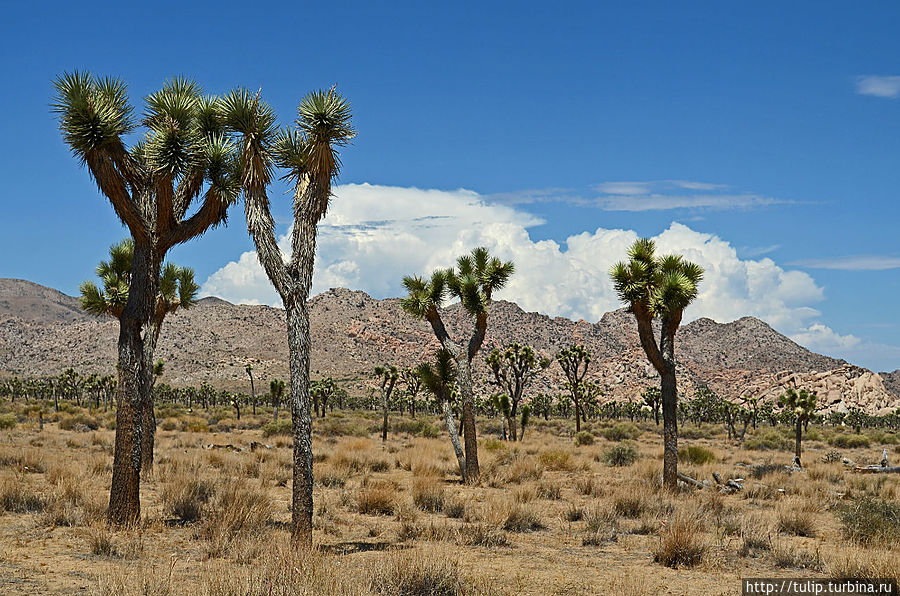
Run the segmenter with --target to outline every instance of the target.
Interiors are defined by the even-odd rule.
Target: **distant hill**
[[[756,318],[748,317],[722,324],[704,318],[681,327],[676,348],[680,390],[688,395],[699,385],[707,385],[725,397],[736,398],[749,394],[772,398],[793,382],[818,390],[828,409],[860,406],[873,413],[900,407],[900,370],[883,376],[803,348]],[[217,298],[206,298],[190,309],[167,317],[156,356],[166,361],[165,382],[176,385],[210,383],[217,386],[247,390],[245,363],[253,361],[257,379],[286,378],[288,373],[284,311],[266,306],[234,305]],[[0,374],[43,376],[57,374],[69,366],[87,372],[112,373],[115,367],[118,326],[115,320],[91,317],[80,312],[77,300],[50,288],[22,280],[0,279]],[[369,391],[373,366],[387,362],[410,367],[430,357],[438,346],[429,326],[402,313],[398,299],[377,300],[360,291],[333,289],[310,300],[313,347],[312,361],[313,377],[334,376],[355,392]],[[658,382],[639,345],[634,318],[623,310],[606,313],[597,324],[525,312],[512,302],[500,301],[493,303],[484,351],[515,341],[528,344],[547,357],[572,343],[583,343],[595,354],[589,375],[604,388],[605,399],[637,399],[643,389]],[[445,317],[450,332],[456,336],[468,325],[459,306],[450,306]],[[556,363],[538,380],[538,389],[557,390],[563,377]],[[486,391],[487,370],[481,357],[476,361],[480,390]]]

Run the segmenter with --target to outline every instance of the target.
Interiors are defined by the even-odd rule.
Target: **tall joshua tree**
[[[703,269],[696,264],[686,261],[679,255],[655,256],[655,243],[649,239],[639,239],[628,249],[629,263],[620,262],[612,267],[611,276],[620,299],[628,305],[636,320],[641,344],[650,362],[660,375],[663,418],[664,456],[663,483],[670,490],[677,490],[677,403],[676,364],[674,348],[675,335],[681,322],[683,311],[697,297],[699,284],[703,276]],[[654,318],[660,319],[660,338],[658,343],[654,335],[653,324]]]
[[[383,415],[382,430],[382,441],[386,441],[388,430],[388,417],[389,401],[395,385],[400,377],[400,373],[395,365],[386,365],[384,366],[376,366],[374,370],[375,377],[379,380],[382,399],[382,411]]]
[[[538,357],[532,347],[513,342],[502,351],[496,348],[487,356],[486,361],[494,377],[494,384],[504,390],[509,398],[509,412],[508,416],[510,440],[517,441],[516,416],[526,388],[537,375],[551,365],[548,358]]]
[[[311,92],[300,101],[295,128],[277,131],[275,112],[255,95],[246,90],[234,91],[224,99],[225,122],[229,129],[239,136],[241,176],[247,226],[255,244],[259,261],[282,300],[286,313],[289,356],[293,446],[292,536],[296,543],[312,545],[313,480],[309,381],[310,361],[310,334],[307,301],[311,288],[316,246],[317,226],[326,213],[332,194],[332,180],[338,175],[341,165],[337,149],[356,135],[351,125],[351,105],[335,90]],[[276,240],[268,195],[274,165],[283,168],[293,185],[293,221],[290,253],[286,262]]]
[[[778,404],[793,416],[795,425],[795,463],[800,466],[802,432],[804,424],[808,422],[810,417],[816,408],[817,402],[817,394],[815,391],[811,392],[801,388],[799,392],[793,388],[789,388],[778,399]]]
[[[457,376],[454,370],[454,360],[448,351],[441,349],[436,356],[436,361],[434,365],[423,363],[417,367],[416,371],[426,390],[432,394],[440,405],[444,415],[445,425],[458,462],[461,478],[465,480],[467,472],[466,459],[459,438],[459,433],[455,421],[452,406],[454,381]]]
[[[134,252],[134,243],[132,239],[126,239],[110,247],[110,261],[101,261],[96,270],[103,287],[102,291],[93,281],[85,281],[80,286],[80,302],[82,309],[96,316],[111,316],[120,320],[128,300]],[[150,345],[156,346],[165,317],[181,308],[187,309],[194,305],[199,287],[195,282],[193,269],[166,263],[161,268],[159,287],[149,327],[146,332]],[[153,363],[150,391],[144,396],[141,424],[141,470],[146,474],[153,467],[156,423],[152,388],[156,377],[161,376],[163,369],[162,360]]]
[[[463,408],[462,424],[465,438],[465,457],[466,473],[464,479],[468,483],[476,482],[480,475],[477,453],[477,443],[474,414],[474,399],[472,381],[472,361],[479,351],[485,338],[489,308],[493,293],[505,286],[515,270],[514,264],[491,256],[486,248],[479,247],[472,250],[471,254],[458,257],[456,268],[436,270],[428,281],[416,276],[407,276],[402,281],[409,295],[400,303],[406,312],[418,318],[428,321],[442,348],[449,353],[455,364],[458,386]],[[473,319],[474,327],[467,344],[453,340],[447,332],[439,311],[448,295],[459,299],[467,314]]]
[[[56,94],[53,104],[64,140],[90,174],[134,239],[134,252],[128,298],[119,317],[117,412],[113,473],[108,515],[111,523],[129,523],[139,518],[143,404],[152,384],[154,337],[150,330],[159,291],[162,265],[168,250],[195,237],[226,220],[227,208],[237,199],[235,149],[222,130],[218,98],[203,95],[198,85],[188,79],[174,79],[146,98],[142,124],[144,135],[130,149],[122,139],[137,128],[124,83],[117,79],[96,77],[83,71],[62,75],[54,83]]]

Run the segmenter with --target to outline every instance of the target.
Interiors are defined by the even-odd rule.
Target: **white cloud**
[[[856,82],[857,93],[867,95],[885,98],[895,98],[900,96],[900,76],[888,76],[868,75],[857,77]]]
[[[766,206],[789,203],[789,201],[752,194],[709,194],[687,195],[655,194],[639,195],[634,194],[630,195],[598,197],[596,204],[602,209],[612,211],[641,211],[694,208],[715,209],[721,210],[728,209],[761,207]]]
[[[495,255],[515,261],[518,271],[498,297],[513,300],[526,310],[596,321],[606,312],[620,307],[607,272],[615,262],[625,258],[628,246],[638,237],[634,231],[599,228],[573,235],[561,243],[552,240],[532,241],[527,230],[542,223],[540,219],[510,206],[488,203],[478,194],[467,190],[445,191],[360,184],[337,186],[332,206],[320,229],[313,293],[340,286],[363,290],[377,297],[398,296],[402,294],[401,278],[409,274],[429,274],[433,269],[451,265],[456,257],[479,245],[487,246]],[[770,259],[740,259],[734,246],[714,235],[701,233],[679,223],[675,223],[655,237],[660,252],[677,252],[704,267],[706,272],[699,296],[686,313],[686,320],[704,316],[725,322],[749,315],[763,319],[777,329],[812,345],[823,345],[826,339],[836,345],[855,345],[856,337],[838,335],[817,321],[820,313],[810,306],[822,300],[824,292],[806,272],[785,270]],[[280,304],[253,252],[246,252],[211,275],[202,286],[202,295],[216,295],[233,302]],[[289,235],[278,238],[283,251],[289,250]]]
[[[842,270],[884,270],[900,268],[900,257],[884,255],[860,255],[856,256],[848,256],[829,258],[800,260],[789,263],[792,265],[811,268]]]
[[[654,183],[652,182],[605,182],[595,186],[596,190],[605,194],[618,195],[639,195],[649,193]]]

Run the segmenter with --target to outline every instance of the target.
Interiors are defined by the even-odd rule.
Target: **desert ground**
[[[479,420],[482,478],[476,486],[461,485],[450,442],[436,416],[392,416],[388,441],[380,441],[378,413],[336,411],[314,421],[315,476],[314,551],[292,550],[288,531],[291,473],[290,437],[261,431],[271,414],[229,419],[228,409],[200,414],[172,406],[158,413],[156,464],[142,484],[142,522],[131,529],[112,530],[103,521],[112,468],[113,415],[67,407],[65,412],[45,416],[43,430],[23,406],[4,404],[6,418],[16,416],[17,424],[0,432],[0,594],[236,595],[241,594],[737,594],[743,577],[900,577],[899,525],[900,475],[854,473],[841,459],[877,464],[885,447],[893,461],[900,458],[896,433],[864,430],[862,439],[840,441],[848,430],[811,425],[804,446],[804,470],[790,473],[790,428],[752,430],[744,444],[727,440],[721,426],[682,425],[680,471],[712,485],[671,494],[661,490],[662,444],[659,429],[653,422],[592,421],[576,445],[572,420],[533,420],[520,443],[497,440],[497,421]],[[723,495],[713,480],[714,471],[724,480],[743,477],[743,490]]]

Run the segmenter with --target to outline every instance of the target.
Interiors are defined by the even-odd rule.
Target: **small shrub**
[[[17,417],[13,414],[4,414],[0,416],[0,430],[7,430],[11,429],[15,427],[17,423]]]
[[[537,494],[540,498],[548,500],[559,500],[561,497],[561,487],[557,482],[549,481],[540,481],[542,482],[538,485]]]
[[[458,498],[446,499],[444,503],[443,512],[448,518],[457,519],[463,518],[466,512],[466,505],[464,501]]]
[[[767,429],[766,431],[758,434],[751,438],[747,439],[744,443],[745,448],[751,450],[786,450],[791,449],[792,445],[791,441],[787,439],[775,429]]]
[[[204,511],[202,520],[195,531],[196,537],[208,542],[207,549],[208,556],[213,557],[221,556],[227,552],[235,545],[261,538],[267,533],[268,525],[272,518],[273,505],[267,493],[253,488],[241,480],[231,480],[217,487],[210,506]]]
[[[574,441],[576,446],[583,446],[590,445],[594,444],[594,436],[590,432],[586,431],[581,431],[575,434]]]
[[[179,473],[170,477],[169,481],[164,484],[160,496],[165,514],[173,516],[177,520],[183,523],[191,523],[201,519],[203,509],[211,497],[213,490],[211,485],[198,477],[195,473]]]
[[[434,513],[441,512],[444,506],[445,499],[444,488],[440,481],[432,477],[419,477],[414,480],[412,488],[412,495],[414,504],[423,511]]]
[[[543,467],[549,470],[570,471],[575,469],[575,463],[570,452],[559,449],[551,449],[540,452],[538,460]]]
[[[620,516],[632,519],[638,519],[646,509],[645,497],[638,493],[617,496],[614,501],[614,511]]]
[[[265,424],[261,428],[262,436],[266,438],[274,436],[292,436],[292,424],[290,419],[284,418],[276,421],[271,421]]]
[[[518,504],[513,504],[507,509],[503,525],[504,530],[512,532],[529,532],[543,529],[545,526],[534,511]]]
[[[708,548],[700,535],[701,530],[697,521],[685,515],[677,515],[659,530],[659,541],[653,553],[654,561],[668,567],[675,568],[696,566],[701,562]]]
[[[679,462],[683,462],[700,465],[716,461],[716,455],[710,450],[701,446],[695,445],[689,445],[678,450],[678,458]]]
[[[612,447],[605,452],[604,458],[607,464],[611,466],[620,467],[629,466],[635,462],[638,458],[639,454],[636,448],[629,444],[620,444]]]
[[[760,551],[767,552],[772,549],[772,538],[769,526],[756,516],[749,516],[743,520],[740,533],[741,545],[739,552],[741,556],[746,557]]]
[[[582,546],[599,546],[606,543],[616,541],[618,534],[618,522],[615,513],[610,510],[597,507],[584,511],[583,516],[585,523],[586,534],[582,539]]]
[[[784,510],[780,512],[778,520],[778,531],[795,536],[808,537],[815,537],[817,533],[816,529],[815,518],[810,512],[799,510]]]
[[[500,528],[494,525],[479,523],[466,523],[459,528],[458,539],[461,544],[472,546],[492,547],[505,546],[509,544],[508,538],[505,532]]]
[[[484,441],[483,445],[484,449],[490,452],[506,449],[506,446],[503,441],[496,439],[489,438]]]
[[[833,447],[849,449],[856,448],[866,448],[870,446],[870,441],[868,437],[860,434],[836,434],[828,439],[828,444]]]
[[[569,508],[565,511],[564,516],[565,520],[569,522],[576,522],[581,520],[584,516],[584,512],[583,508],[575,506],[574,504],[570,504]]]
[[[850,540],[863,545],[877,544],[888,545],[894,544],[900,541],[900,504],[872,497],[867,497],[853,503],[845,505],[838,510],[838,515],[841,522],[844,536]]]
[[[643,433],[637,426],[632,423],[619,423],[614,426],[606,429],[602,433],[607,440],[613,441],[635,440]]]
[[[18,478],[7,478],[0,486],[0,508],[5,511],[16,513],[35,513],[43,511],[47,504],[46,499],[41,495],[35,492],[29,484],[20,477]]]
[[[346,467],[327,464],[322,464],[314,467],[314,476],[316,482],[325,487],[335,487],[339,488],[344,487],[351,471]]]
[[[825,454],[822,459],[824,463],[831,463],[840,462],[842,459],[841,453],[835,450],[831,450]]]
[[[82,413],[61,416],[58,423],[58,428],[62,430],[73,431],[73,430],[85,432],[89,430],[97,430],[101,424],[97,419]]]
[[[389,515],[393,514],[395,507],[394,488],[386,484],[376,484],[361,488],[357,496],[357,504],[359,512],[366,515]]]
[[[186,432],[205,433],[209,433],[209,425],[207,420],[203,418],[194,416],[196,417],[189,417],[182,421],[182,430]]]
[[[117,555],[117,551],[113,542],[110,530],[104,525],[92,528],[88,531],[87,538],[91,554],[98,556],[105,556],[109,557]]]

